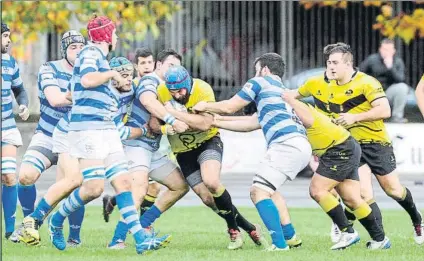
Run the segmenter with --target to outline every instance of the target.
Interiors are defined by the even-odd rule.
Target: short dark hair
[[[380,42],[380,45],[385,44],[391,44],[395,45],[395,41],[393,39],[385,38]]]
[[[256,59],[254,63],[255,67],[258,62],[259,62],[261,67],[268,67],[268,68],[272,74],[277,75],[282,78],[284,76],[285,70],[285,63],[283,57],[276,53],[266,53],[257,58]]]
[[[138,59],[139,57],[146,58],[150,56],[153,56],[153,52],[148,48],[144,47],[140,48],[137,48],[136,51],[134,59],[134,63],[137,64],[138,64]]]
[[[350,45],[349,45],[345,43],[339,42],[335,44],[330,44],[324,47],[324,52],[323,50],[325,60],[327,63],[327,59],[328,61],[330,55],[337,53],[342,53],[344,58],[344,61],[350,61],[353,65],[353,53],[351,48]]]
[[[157,54],[157,56],[156,61],[159,62],[163,63],[169,56],[173,56],[175,57],[182,62],[182,56],[174,50],[172,49],[165,49],[161,51]]]

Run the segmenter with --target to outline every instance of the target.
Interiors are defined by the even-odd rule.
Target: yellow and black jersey
[[[323,154],[329,149],[344,142],[349,138],[350,134],[347,130],[340,126],[333,123],[330,118],[325,115],[314,108],[310,105],[307,105],[314,119],[313,125],[306,129],[308,139],[311,145],[314,155],[319,156]]]
[[[353,76],[350,82],[343,85],[338,85],[336,81],[331,81],[328,86],[329,92],[328,102],[332,117],[337,118],[340,113],[346,113],[357,114],[369,111],[372,107],[371,103],[378,99],[386,97],[385,93],[381,84],[374,78],[362,72],[356,72]],[[360,143],[375,143],[390,144],[390,139],[382,119],[377,121],[363,122],[358,122],[347,128],[355,139]]]
[[[321,75],[312,77],[307,80],[298,90],[299,94],[304,97],[308,97],[312,96],[314,98],[315,108],[320,112],[329,115],[330,111],[328,104],[328,87],[329,81],[325,75],[326,74]]]
[[[179,134],[171,135],[167,137],[169,141],[173,152],[178,153],[186,152],[197,148],[205,142],[218,134],[218,128],[213,127],[206,131],[202,131],[192,130]],[[191,108],[199,102],[201,101],[210,102],[215,102],[214,92],[211,86],[207,83],[199,79],[193,79],[193,84],[191,92],[189,99],[185,105],[185,106],[190,114]],[[163,83],[158,86],[158,99],[164,104],[169,101],[173,99],[172,96],[164,83]]]

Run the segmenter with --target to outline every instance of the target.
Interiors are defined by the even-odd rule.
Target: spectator
[[[405,65],[401,58],[395,55],[396,51],[394,41],[389,39],[383,39],[380,45],[379,53],[372,54],[365,59],[360,66],[361,71],[374,77],[381,82],[387,97],[392,107],[392,113],[391,122],[402,123],[408,122],[404,117],[404,110],[406,105],[408,92],[409,92],[409,87],[405,82]]]

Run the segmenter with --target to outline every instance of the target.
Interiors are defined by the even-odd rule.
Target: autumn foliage
[[[181,8],[175,1],[65,1],[2,1],[2,22],[7,23],[12,31],[11,37],[14,44],[12,51],[15,56],[21,59],[25,57],[25,47],[29,44],[37,40],[40,33],[53,32],[62,33],[70,29],[70,19],[75,18],[84,25],[91,18],[94,13],[105,15],[115,21],[119,29],[118,34],[120,38],[130,41],[143,39],[149,30],[154,37],[158,37],[160,33],[157,22],[162,19],[171,19],[173,14]],[[85,28],[80,31],[87,36]],[[123,40],[124,48],[128,43]]]
[[[306,10],[316,6],[331,6],[335,8],[346,8],[349,2],[362,2],[364,6],[372,6],[381,7],[381,13],[376,18],[376,22],[373,26],[373,29],[378,30],[384,36],[392,39],[399,36],[405,43],[409,44],[414,39],[418,37],[420,38],[424,38],[424,8],[418,8],[414,10],[412,14],[407,14],[402,12],[396,15],[394,15],[392,4],[394,2],[386,1],[316,1],[304,0],[300,2]],[[424,1],[414,1],[419,4],[424,2]]]

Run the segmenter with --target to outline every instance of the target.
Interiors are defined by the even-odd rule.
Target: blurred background
[[[406,72],[406,82],[411,88],[405,112],[409,121],[420,121],[420,117],[412,90],[424,72],[424,1],[301,1],[297,2],[279,1],[117,1],[2,1],[2,21],[8,23],[12,31],[13,45],[10,52],[18,59],[25,86],[30,94],[31,111],[37,115],[39,107],[37,95],[37,74],[40,65],[47,61],[61,58],[59,46],[61,34],[70,29],[81,30],[86,36],[85,24],[94,12],[108,16],[117,22],[120,38],[117,50],[113,55],[120,55],[133,59],[137,47],[149,47],[156,53],[165,48],[173,48],[183,54],[183,63],[195,77],[202,78],[212,85],[218,100],[229,98],[240,89],[244,82],[254,75],[253,64],[254,59],[265,52],[276,52],[284,56],[287,66],[284,82],[286,86],[291,89],[299,87],[308,77],[322,73],[325,65],[322,54],[323,46],[340,41],[348,43],[353,48],[357,65],[371,54],[377,52],[382,39],[387,37],[395,40],[397,55],[405,62]]]

